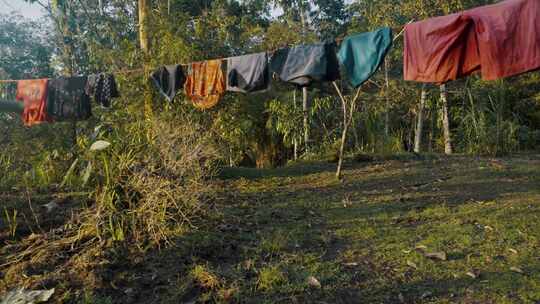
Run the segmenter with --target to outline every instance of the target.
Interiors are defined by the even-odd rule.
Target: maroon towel
[[[480,69],[483,80],[492,80],[512,76],[540,68],[540,0],[508,0],[496,4],[477,8],[451,15],[433,18],[407,25],[405,29],[404,74],[405,80],[425,82],[442,83],[468,75]]]

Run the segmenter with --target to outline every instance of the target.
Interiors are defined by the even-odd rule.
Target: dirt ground
[[[3,205],[18,208],[19,225],[14,237],[11,233],[10,214],[2,216],[0,240],[0,292],[19,285],[34,288],[56,288],[54,303],[293,303],[540,303],[540,155],[517,155],[504,158],[456,157],[412,157],[347,163],[343,182],[334,178],[335,164],[318,162],[296,164],[276,170],[226,169],[215,183],[218,194],[207,217],[197,220],[190,232],[179,234],[171,245],[143,252],[127,247],[104,251],[98,245],[88,248],[85,255],[70,256],[70,248],[59,248],[57,254],[9,264],[10,246],[38,235],[41,230],[59,229],[75,213],[89,204],[80,193],[33,197],[15,191],[0,194]],[[57,203],[62,212],[48,213],[44,204]]]

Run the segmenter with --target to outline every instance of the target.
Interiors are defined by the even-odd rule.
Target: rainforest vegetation
[[[446,98],[441,98],[441,86],[403,81],[403,39],[399,36],[404,24],[496,2],[492,0],[70,0],[28,0],[45,11],[42,19],[28,19],[0,8],[0,79],[49,78],[114,71],[121,95],[109,109],[94,107],[92,119],[71,123],[54,123],[25,128],[18,113],[0,112],[0,296],[14,288],[55,289],[52,303],[540,303],[540,73],[533,72],[497,81],[484,81],[476,75],[445,84]],[[182,93],[169,103],[151,85],[148,75],[159,66],[275,50],[281,47],[340,39],[350,34],[372,31],[384,26],[392,27],[396,40],[382,67],[361,89],[345,143],[345,165],[340,180],[335,175],[344,125],[342,103],[330,83],[320,83],[303,90],[276,81],[268,92],[247,95],[228,93],[215,108],[201,112]],[[0,103],[14,99],[15,83],[0,83]],[[342,81],[347,99],[356,93]]]

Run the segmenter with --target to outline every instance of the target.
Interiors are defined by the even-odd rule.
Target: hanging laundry
[[[111,99],[120,97],[120,96],[114,75],[105,73],[101,73],[97,74],[93,74],[88,77],[86,88],[86,94],[93,97],[95,102],[107,108],[111,106]]]
[[[301,86],[310,86],[313,82],[332,81],[339,79],[339,65],[336,56],[335,47],[335,43],[328,43],[326,44],[321,44],[305,45],[288,48],[279,49],[273,54],[270,60],[270,67],[272,72],[276,73],[281,81],[292,83]]]
[[[390,49],[392,44],[392,32],[390,28],[382,28],[372,32],[359,34],[347,37],[343,41],[337,56],[339,60],[344,67],[350,82],[354,87],[360,86],[372,76],[378,69],[383,62],[386,55]]]
[[[47,99],[48,79],[37,79],[35,80],[21,80],[17,82],[17,88],[16,99],[24,103],[24,108],[22,116],[23,121],[26,126],[31,126],[45,122],[52,122],[51,116],[47,115],[46,105]]]
[[[228,58],[227,63],[227,90],[229,91],[245,93],[268,90],[270,79],[268,61],[268,56],[266,52],[260,53]]]
[[[200,109],[206,109],[214,107],[225,93],[226,87],[224,74],[222,70],[222,64],[221,60],[210,60],[208,61],[191,63],[189,68],[190,70],[184,87],[186,95],[191,99],[194,106]]]
[[[86,93],[87,77],[63,77],[49,80],[47,106],[47,112],[55,121],[78,120],[83,120],[88,119],[91,115],[91,109],[90,98]]]
[[[479,70],[484,80],[494,80],[519,74],[540,68],[540,25],[538,21],[540,17],[540,0],[506,0],[493,5],[485,6],[446,16],[434,18],[410,24],[405,27],[404,79],[423,82],[442,83],[460,78]]]
[[[183,69],[181,65],[167,65],[159,68],[151,74],[151,78],[154,84],[161,94],[170,102],[172,101],[184,84],[186,79]]]

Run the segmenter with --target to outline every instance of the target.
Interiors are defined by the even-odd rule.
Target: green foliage
[[[17,79],[27,77],[37,78],[49,76],[53,71],[51,66],[52,46],[45,37],[49,29],[45,20],[37,21],[26,20],[21,15],[8,15],[0,12],[0,59],[0,78]]]
[[[291,100],[282,101],[276,99],[269,101],[268,110],[270,118],[265,127],[270,130],[274,130],[280,134],[283,137],[284,143],[290,147],[294,144],[294,140],[300,138],[302,133],[302,125],[301,123],[303,115],[300,107],[291,102]],[[296,95],[296,92],[292,93]]]
[[[463,148],[467,153],[496,155],[505,154],[516,151],[519,146],[518,138],[519,124],[515,114],[510,111],[509,104],[509,100],[512,100],[511,91],[502,82],[496,86],[489,86],[485,91],[482,98],[475,99],[469,90],[468,94],[470,103],[463,114],[461,118],[460,128],[463,134],[462,141]]]
[[[12,238],[16,238],[17,226],[18,228],[17,216],[18,212],[15,208],[11,213],[5,206],[4,209],[4,219],[7,224],[8,228],[9,234]]]

